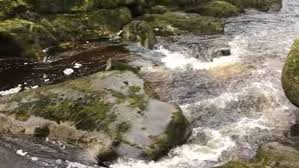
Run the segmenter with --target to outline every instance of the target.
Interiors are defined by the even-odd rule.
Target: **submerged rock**
[[[282,85],[286,95],[290,101],[298,107],[299,107],[299,62],[299,40],[296,40],[292,47],[285,64],[282,74]]]
[[[99,73],[89,76],[55,85],[43,87],[33,90],[6,97],[0,98],[0,112],[2,113],[0,129],[1,133],[5,133],[34,135],[38,137],[47,137],[78,144],[81,148],[86,148],[92,158],[97,158],[101,161],[110,161],[114,159],[118,156],[123,157],[147,159],[158,159],[169,151],[172,147],[184,143],[190,134],[189,124],[178,107],[174,105],[151,98],[147,93],[142,79],[132,72],[128,71],[110,71]]]
[[[293,148],[289,146],[283,145],[279,143],[275,142],[271,143],[270,143],[262,145],[259,149],[256,156],[253,160],[246,162],[248,161],[233,161],[219,167],[220,168],[298,168],[299,166],[299,151],[298,151]]]

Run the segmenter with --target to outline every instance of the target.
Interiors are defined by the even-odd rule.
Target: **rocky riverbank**
[[[121,31],[123,27],[125,32],[123,38],[125,40],[136,41],[147,47],[153,47],[154,35],[167,35],[193,32],[201,34],[222,33],[224,26],[223,17],[236,16],[248,8],[256,8],[263,11],[279,10],[281,6],[281,1],[277,0],[258,1],[254,0],[240,0],[236,1],[224,0],[216,0],[194,1],[189,0],[171,1],[139,0],[123,1],[114,0],[104,1],[91,0],[87,1],[81,0],[77,1],[73,0],[58,1],[24,0],[2,0],[0,3],[1,12],[0,13],[0,42],[1,46],[5,46],[5,51],[0,51],[5,54],[0,57],[9,57],[24,56],[36,60],[42,60],[44,56],[43,49],[53,46],[68,46],[70,42],[80,41],[84,41],[92,39],[97,39],[104,36],[111,37],[116,36],[117,32]],[[131,23],[130,27],[126,25],[135,20],[143,20],[147,22]],[[16,55],[15,51],[9,49],[13,47],[23,51]]]

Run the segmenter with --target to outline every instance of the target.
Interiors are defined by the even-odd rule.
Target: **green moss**
[[[172,121],[168,124],[166,133],[172,145],[182,144],[185,139],[183,135],[187,135],[186,134],[188,131],[188,127],[189,123],[185,117],[184,117],[183,113],[179,110],[178,112],[174,113],[172,117]]]
[[[130,22],[132,18],[131,14],[128,8],[124,7],[125,8],[107,9],[102,9],[92,10],[88,12],[78,13],[72,13],[60,14],[48,15],[39,22],[43,25],[53,34],[61,41],[73,41],[80,40],[80,41],[88,39],[96,39],[102,36],[106,36],[119,31],[122,27]]]
[[[15,114],[15,118],[20,121],[27,121],[30,117],[31,116],[27,113],[23,111],[20,111]]]
[[[155,139],[155,141],[150,147],[145,149],[144,152],[145,155],[150,159],[156,160],[167,153],[170,149],[170,145],[168,143],[168,139],[167,135],[163,134],[162,136],[155,137],[151,137]]]
[[[176,12],[168,12],[162,15],[156,14],[148,14],[143,17],[143,19],[147,21],[152,27],[160,29],[158,30],[160,31],[156,31],[157,35],[165,35],[191,32],[199,34],[205,34],[222,33],[224,29],[224,24],[222,20],[212,17],[202,16],[191,14],[182,13]]]
[[[126,63],[121,62],[117,61],[113,61],[112,64],[112,66],[110,70],[126,71],[131,71],[135,73],[136,74],[140,73],[139,72],[139,69],[136,68],[131,66]]]
[[[91,83],[91,79],[87,77],[81,77],[81,80],[72,80],[67,82],[67,84],[69,87],[69,88],[80,91],[86,92],[90,92],[91,90],[90,91]],[[66,84],[61,84],[64,85]]]
[[[114,97],[118,100],[117,101],[118,104],[121,103],[125,102],[127,97],[126,98],[126,94],[125,96],[124,94],[113,90],[109,90],[109,91],[112,95]]]
[[[128,92],[128,102],[129,102],[131,107],[138,108],[141,110],[145,110],[147,103],[147,99],[146,99],[144,94],[139,92],[141,91],[141,88],[138,86],[130,86]]]
[[[255,168],[253,167],[247,163],[240,162],[236,161],[231,161],[233,162],[230,162],[224,165],[219,167],[220,168]]]
[[[86,18],[90,27],[97,28],[97,27],[114,31],[117,31],[121,29],[123,25],[128,24],[131,20],[132,17],[131,14],[130,10],[127,8],[116,8],[118,9],[108,10],[104,10],[106,9],[93,11],[87,14]]]
[[[34,10],[40,13],[46,14],[61,13],[67,13],[80,12],[84,12],[89,11],[96,8],[96,1],[94,0],[39,0],[37,1],[33,1],[32,3],[34,6]]]
[[[215,0],[203,5],[204,4],[198,6],[200,6],[199,8],[195,8],[193,11],[201,14],[201,15],[219,17],[229,17],[238,15],[240,13],[240,9],[228,2],[223,1],[219,0]]]
[[[95,0],[64,0],[64,5],[66,10],[67,8],[67,11],[76,12],[89,11],[95,8],[96,6]]]
[[[169,11],[169,10],[166,6],[158,5],[156,6],[154,6],[148,11],[152,14],[163,14]]]
[[[115,129],[112,131],[110,131],[110,135],[114,140],[119,142],[124,141],[126,140],[123,139],[123,135],[130,129],[130,126],[128,122],[123,122],[118,124],[117,124]]]
[[[26,20],[18,19],[14,19],[10,20],[6,20],[2,22],[0,22],[0,33],[5,33],[11,36],[12,39],[14,39],[19,42],[19,45],[24,49],[24,53],[23,55],[27,56],[29,58],[37,58],[41,59],[42,55],[43,55],[42,50],[42,49],[47,47],[50,45],[56,44],[57,42],[54,36],[43,26]]]
[[[141,91],[141,87],[139,86],[130,86],[129,89],[129,94],[137,94]]]
[[[18,112],[27,111],[28,115],[33,115],[45,118],[54,121],[58,123],[65,122],[72,122],[78,129],[91,131],[95,130],[99,130],[108,131],[109,125],[115,121],[116,117],[114,113],[110,112],[110,105],[102,101],[101,95],[87,95],[83,97],[75,99],[66,99],[58,96],[47,94],[47,97],[44,97],[40,94],[37,102],[21,103],[16,111]]]
[[[150,48],[151,50],[154,46],[156,42],[156,39],[154,34],[153,29],[150,24],[149,25],[146,21],[142,21],[136,20],[137,21],[132,21],[130,24],[126,25],[123,29],[123,40],[129,41],[136,42],[140,45],[145,47],[146,48]]]
[[[29,0],[0,0],[0,19],[6,19],[14,17],[23,13],[32,7],[31,6],[29,3],[26,2]]]
[[[175,146],[183,144],[187,138],[186,137],[190,136],[191,130],[190,132],[189,127],[188,128],[189,123],[184,116],[180,110],[179,111],[173,114],[171,122],[169,123],[165,132],[165,133],[157,137],[152,137],[155,139],[153,144],[148,148],[144,150],[145,155],[152,159],[156,160],[156,159],[160,158],[169,152],[169,150]]]
[[[273,146],[272,146],[268,144],[266,145],[262,145],[258,150],[257,154],[254,159],[253,159],[249,161],[232,161],[224,165],[219,167],[220,168],[296,168],[299,166],[298,159],[298,152],[291,148],[287,146],[284,146],[280,144],[272,144]]]
[[[299,40],[296,40],[289,54],[284,67],[282,74],[282,85],[286,95],[290,101],[294,104],[299,107]]]
[[[269,11],[274,6],[282,7],[282,0],[224,0],[228,2],[229,2],[234,5],[240,8],[240,9],[253,8],[263,11]]]
[[[140,108],[138,109],[143,110],[145,109],[148,102],[143,93],[141,93],[142,88],[138,86],[131,86],[128,88],[128,92],[126,96],[125,94],[115,91],[111,90],[107,90],[111,93],[111,95],[117,99],[117,103],[122,103],[128,101],[131,107],[136,108]]]
[[[175,4],[175,1],[171,0],[153,0],[154,2],[153,3],[157,5],[162,5],[171,6]]]
[[[109,124],[116,120],[116,115],[112,113],[112,114],[106,113],[110,111],[110,106],[100,101],[101,102],[93,102],[87,105],[84,105],[83,108],[78,111],[76,111],[76,113],[71,115],[71,120],[76,121],[76,127],[83,130],[94,130],[94,128],[108,131]]]
[[[98,8],[105,8],[103,9],[115,8],[119,6],[120,6],[121,1],[119,0],[99,0],[101,1],[96,1],[96,4]]]

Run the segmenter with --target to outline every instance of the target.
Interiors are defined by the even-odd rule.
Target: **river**
[[[172,150],[168,156],[159,161],[147,163],[141,161],[122,159],[110,167],[116,168],[207,168],[220,165],[230,160],[239,158],[244,159],[249,159],[253,157],[259,144],[280,139],[283,135],[295,121],[295,108],[286,98],[281,86],[281,72],[290,47],[299,34],[299,0],[285,0],[281,11],[277,13],[262,13],[250,10],[244,15],[226,20],[225,35],[201,36],[190,35],[173,37],[169,39],[161,39],[155,51],[165,56],[161,60],[165,67],[156,66],[143,68],[146,78],[154,81],[163,100],[175,102],[180,105],[184,113],[192,123],[193,129],[193,134],[187,143]],[[219,56],[218,50],[230,48],[230,56]]]
[[[284,0],[282,11],[278,12],[263,13],[252,10],[248,10],[243,16],[226,19],[225,35],[200,36],[191,34],[187,35],[159,38],[159,42],[153,51],[145,50],[132,47],[134,52],[142,52],[142,55],[148,59],[156,61],[158,65],[146,64],[142,69],[143,76],[151,81],[162,100],[178,103],[193,126],[193,133],[187,143],[174,149],[165,157],[158,161],[146,162],[137,160],[122,158],[113,163],[110,168],[208,168],[220,165],[234,159],[249,159],[254,156],[257,148],[260,144],[281,139],[296,119],[295,113],[296,109],[286,98],[281,86],[281,71],[289,50],[294,40],[299,37],[299,0]],[[78,167],[83,168],[88,167],[81,164],[71,163],[68,167]],[[54,160],[53,166],[57,165]]]

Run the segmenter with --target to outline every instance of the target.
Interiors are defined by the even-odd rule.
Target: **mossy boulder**
[[[250,161],[233,161],[219,167],[220,168],[298,168],[299,166],[299,151],[295,150],[295,149],[289,146],[286,146],[276,142],[271,143],[267,144],[261,146],[258,151],[256,157]]]
[[[153,5],[159,5],[172,6],[176,4],[176,1],[170,0],[148,0],[149,5],[155,6]]]
[[[132,5],[146,5],[146,2],[143,0],[35,0],[31,3],[34,7],[35,11],[39,12],[40,13],[53,13],[51,14],[58,13],[73,13],[90,11],[100,9],[113,9],[121,7],[124,7]]]
[[[286,95],[290,101],[294,104],[299,107],[299,40],[296,40],[292,47],[290,52],[287,58],[282,74],[282,85]]]
[[[234,5],[228,2],[219,0],[214,0],[207,3],[200,4],[198,7],[193,8],[186,10],[189,12],[193,12],[201,14],[201,15],[219,17],[229,17],[238,15],[240,13],[240,9]]]
[[[282,0],[223,0],[229,2],[234,5],[238,7],[243,10],[248,8],[252,8],[257,9],[261,11],[267,12],[268,11],[273,10],[275,11],[280,10],[281,6],[282,8]]]
[[[101,9],[83,13],[62,14],[40,15],[38,20],[31,19],[32,21],[21,19],[8,19],[0,22],[0,33],[4,34],[9,34],[18,44],[22,48],[24,53],[18,54],[28,58],[38,60],[43,59],[43,54],[42,50],[49,47],[57,45],[62,42],[71,41],[80,41],[98,38],[102,36],[108,36],[121,30],[123,26],[127,24],[131,21],[132,17],[129,9],[125,7],[112,9]]]
[[[91,10],[95,8],[95,0],[34,0],[33,2],[34,10],[40,13],[61,13],[80,12],[87,11]]]
[[[124,27],[123,29],[123,33],[122,35],[124,40],[127,41],[131,41],[136,42],[141,46],[152,49],[154,46],[156,42],[156,40],[153,28],[145,21],[134,21]]]
[[[28,58],[37,59],[41,59],[43,54],[42,51],[44,48],[55,44],[57,43],[56,39],[44,26],[26,20],[18,19],[10,19],[12,20],[7,20],[0,22],[0,33],[2,34],[6,34],[6,36],[10,36],[10,39],[17,42],[19,46],[19,47],[16,48],[22,48],[24,52],[19,55],[23,55]],[[11,55],[11,57],[16,57],[13,55]],[[0,43],[4,43],[6,42],[2,42]]]
[[[149,9],[149,13],[154,14],[163,14],[169,11],[169,9],[165,6],[161,5],[158,5],[154,6]]]
[[[31,9],[32,5],[31,7],[30,3],[26,3],[30,0],[0,0],[0,19],[5,19],[13,17],[17,15],[30,9]]]
[[[260,10],[266,12],[272,10],[279,10],[282,6],[282,0],[217,0],[220,1],[224,1],[228,2],[241,9],[242,10],[249,8],[252,8]],[[181,7],[185,8],[197,6],[202,6],[202,7],[216,0],[201,0],[197,1],[191,0],[177,0],[176,3],[178,5]]]
[[[48,28],[56,37],[62,41],[79,40],[87,39],[91,38],[95,38],[106,35],[109,35],[118,31],[125,25],[131,21],[132,17],[129,9],[125,7],[121,8],[113,9],[102,9],[84,13],[64,14],[50,15],[41,20],[41,24]]]
[[[142,19],[146,21],[154,28],[157,35],[183,34],[184,33],[206,34],[222,33],[224,29],[224,25],[223,21],[214,17],[202,16],[198,14],[191,14],[180,12],[166,12],[168,13],[160,14],[148,14],[144,15]]]
[[[184,143],[190,134],[189,124],[177,106],[154,99],[149,96],[144,88],[144,81],[131,71],[112,71],[108,72],[102,72],[89,76],[55,85],[43,87],[38,89],[23,92],[18,94],[0,98],[0,112],[10,118],[9,121],[1,124],[9,129],[2,129],[2,133],[27,134],[39,137],[47,137],[54,138],[69,142],[76,143],[88,149],[92,156],[104,161],[115,159],[115,157],[110,158],[106,156],[120,156],[132,158],[151,159],[158,159],[169,151],[172,147]],[[24,130],[22,131],[13,131],[15,130]]]

